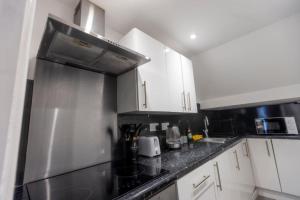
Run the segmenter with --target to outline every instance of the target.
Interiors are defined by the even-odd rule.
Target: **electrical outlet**
[[[154,132],[157,131],[157,126],[160,124],[158,123],[151,123],[149,124],[150,128],[150,132]]]
[[[169,126],[169,122],[166,122],[161,124],[162,128],[162,130],[167,130],[168,126]]]

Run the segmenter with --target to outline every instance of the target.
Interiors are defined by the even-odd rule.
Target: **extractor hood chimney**
[[[74,17],[74,23],[79,26],[83,28],[86,32],[92,32],[98,34],[102,36],[105,36],[105,10],[97,6],[88,0],[80,0],[80,1],[76,7]]]
[[[38,58],[70,66],[97,72],[113,75],[119,75],[131,70],[142,64],[149,62],[150,58],[118,44],[109,40],[104,38],[105,28],[105,14],[104,10],[98,7],[87,0],[81,0],[78,5],[75,11],[74,18],[75,23],[81,26],[65,22],[57,17],[50,14],[47,21],[45,31],[38,52]]]

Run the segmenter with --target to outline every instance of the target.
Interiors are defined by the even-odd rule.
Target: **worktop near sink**
[[[284,135],[260,135],[254,134],[250,134],[245,137],[250,138],[254,138],[269,139],[283,139],[296,140],[300,140],[300,135],[286,135],[288,134]]]
[[[169,186],[175,183],[176,181],[192,171],[203,165],[209,161],[214,159],[224,152],[228,150],[239,143],[246,138],[253,138],[262,139],[266,138],[271,139],[283,139],[300,140],[300,136],[272,136],[247,135],[233,138],[228,138],[224,143],[202,142],[198,142],[188,145],[183,146],[182,149],[165,152],[160,156],[152,158],[140,157],[138,162],[144,165],[159,165],[160,167],[169,171],[169,173],[138,188],[130,192],[124,196],[118,199],[147,199],[163,190]]]
[[[169,171],[169,173],[140,187],[119,198],[120,199],[146,199],[151,196],[157,193],[172,184],[178,179],[212,159],[233,146],[239,143],[244,137],[238,137],[229,139],[223,144],[219,143],[205,142],[198,142],[183,146],[180,150],[174,150],[163,153],[161,156],[152,158],[140,157],[139,159],[139,163],[145,165],[157,165],[161,166],[161,168]]]

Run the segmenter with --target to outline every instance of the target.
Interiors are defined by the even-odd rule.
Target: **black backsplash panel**
[[[159,126],[156,132],[150,132],[149,123],[158,123],[160,124],[168,121],[170,125],[174,124],[179,126],[181,134],[184,135],[187,128],[191,129],[193,133],[200,132],[202,131],[204,126],[203,123],[203,116],[200,112],[196,114],[167,115],[165,114],[160,115],[158,114],[118,114],[118,126],[120,127],[124,124],[139,124],[143,122],[144,128],[140,135],[146,135],[157,136],[159,139],[162,151],[167,150],[166,141],[166,131],[161,131],[161,127]],[[120,152],[119,153],[121,156],[124,151],[124,146],[119,146],[118,148]],[[122,144],[121,134],[119,130],[120,137],[119,144]]]
[[[254,120],[256,118],[279,117],[295,117],[298,129],[300,131],[300,103],[284,103],[286,104],[268,105],[260,106],[244,108],[240,108],[227,110],[209,111],[199,111],[205,113],[212,122],[220,120],[231,119],[233,123],[233,127],[238,135],[251,134],[256,134],[256,130]]]
[[[180,128],[182,134],[186,128],[191,128],[193,133],[199,132],[203,132],[204,126],[203,119],[206,114],[210,122],[209,131],[209,136],[230,136],[250,134],[256,134],[256,130],[254,122],[254,118],[275,117],[287,117],[294,116],[297,124],[298,130],[300,130],[300,103],[284,103],[286,104],[267,105],[252,107],[230,109],[220,110],[199,110],[197,114],[166,115],[150,114],[118,114],[118,125],[120,126],[127,123],[132,123],[136,124],[141,123],[147,124],[151,123],[155,123],[170,122],[170,124],[177,124]],[[156,134],[160,134],[161,130],[156,133],[150,133],[151,135]]]
[[[192,128],[190,129],[194,132],[197,132],[202,131],[203,127],[203,115],[199,113],[195,114],[191,114],[173,115],[168,115],[162,114],[164,115],[154,114],[119,114],[118,117],[118,123],[119,127],[123,124],[135,124],[142,123],[146,125],[148,125],[151,123],[157,123],[162,124],[160,123],[169,122],[171,126],[173,124],[178,125],[181,131],[182,132],[188,128]]]

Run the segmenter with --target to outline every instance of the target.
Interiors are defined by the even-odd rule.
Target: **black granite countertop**
[[[286,135],[288,134],[282,135],[260,135],[254,134],[250,134],[245,137],[250,138],[258,138],[273,139],[285,139],[300,140],[300,135]]]
[[[222,153],[240,142],[243,138],[256,138],[279,139],[299,139],[300,141],[300,136],[296,135],[250,135],[243,136],[229,139],[223,144],[218,143],[198,142],[191,145],[186,145],[179,150],[175,150],[163,153],[160,157],[150,158],[143,157],[139,158],[139,163],[146,165],[158,165],[162,168],[168,170],[169,173],[140,187],[117,200],[125,200],[146,199],[162,190],[175,182],[179,178],[190,172],[210,160],[216,157]]]
[[[199,142],[188,145],[184,145],[181,149],[177,150],[168,151],[157,157],[151,158],[143,157],[139,157],[138,163],[148,166],[152,167],[157,168],[168,170],[168,172],[160,177],[150,181],[131,191],[122,196],[114,198],[119,200],[138,199],[147,199],[153,195],[161,191],[170,185],[174,183],[179,178],[183,176],[218,155],[232,146],[238,143],[242,137],[238,137],[236,138],[232,138],[227,140],[224,144],[218,143]],[[40,196],[44,195],[44,191],[40,191],[40,189],[38,189],[39,192],[36,191],[37,185],[40,186],[41,184],[32,183],[31,186],[27,184],[27,186],[23,187],[17,188],[15,195],[15,200],[26,200],[30,199],[33,194],[34,199],[41,199]],[[90,172],[94,172],[96,170],[83,170],[85,169],[74,172],[69,172],[74,174],[70,177],[72,178],[80,176],[84,176]],[[61,184],[68,183],[67,177],[58,176],[53,178],[52,182]],[[31,187],[30,198],[27,197],[28,192],[28,187]],[[102,164],[95,166],[98,168],[102,168],[100,167],[106,164]],[[82,183],[84,177],[80,177]],[[59,187],[53,188],[57,190]],[[102,170],[98,170],[100,172]],[[60,180],[63,179],[64,181]]]
[[[231,138],[224,143],[199,142],[188,145],[183,146],[181,149],[164,152],[160,156],[152,158],[143,157],[139,157],[138,163],[150,166],[155,166],[169,171],[170,172],[143,185],[121,197],[117,198],[117,200],[132,200],[147,199],[157,193],[163,190],[170,185],[174,183],[177,179],[181,177],[202,165],[208,161],[214,158],[235,145],[239,143],[242,139],[247,138],[256,138],[279,139],[300,139],[300,136],[294,135],[246,135],[246,136]],[[27,193],[23,191],[23,195],[17,195],[22,198],[16,198],[18,199],[27,200],[28,196],[22,196]]]
[[[158,165],[162,168],[168,170],[169,173],[140,187],[133,191],[128,193],[124,196],[118,198],[118,200],[139,199],[146,199],[151,196],[157,193],[175,182],[179,178],[207,162],[233,146],[241,141],[242,137],[235,137],[227,140],[224,144],[218,143],[199,142],[188,145],[183,146],[182,149],[169,151],[164,153],[160,156],[152,158],[140,157],[138,162],[144,165]]]

